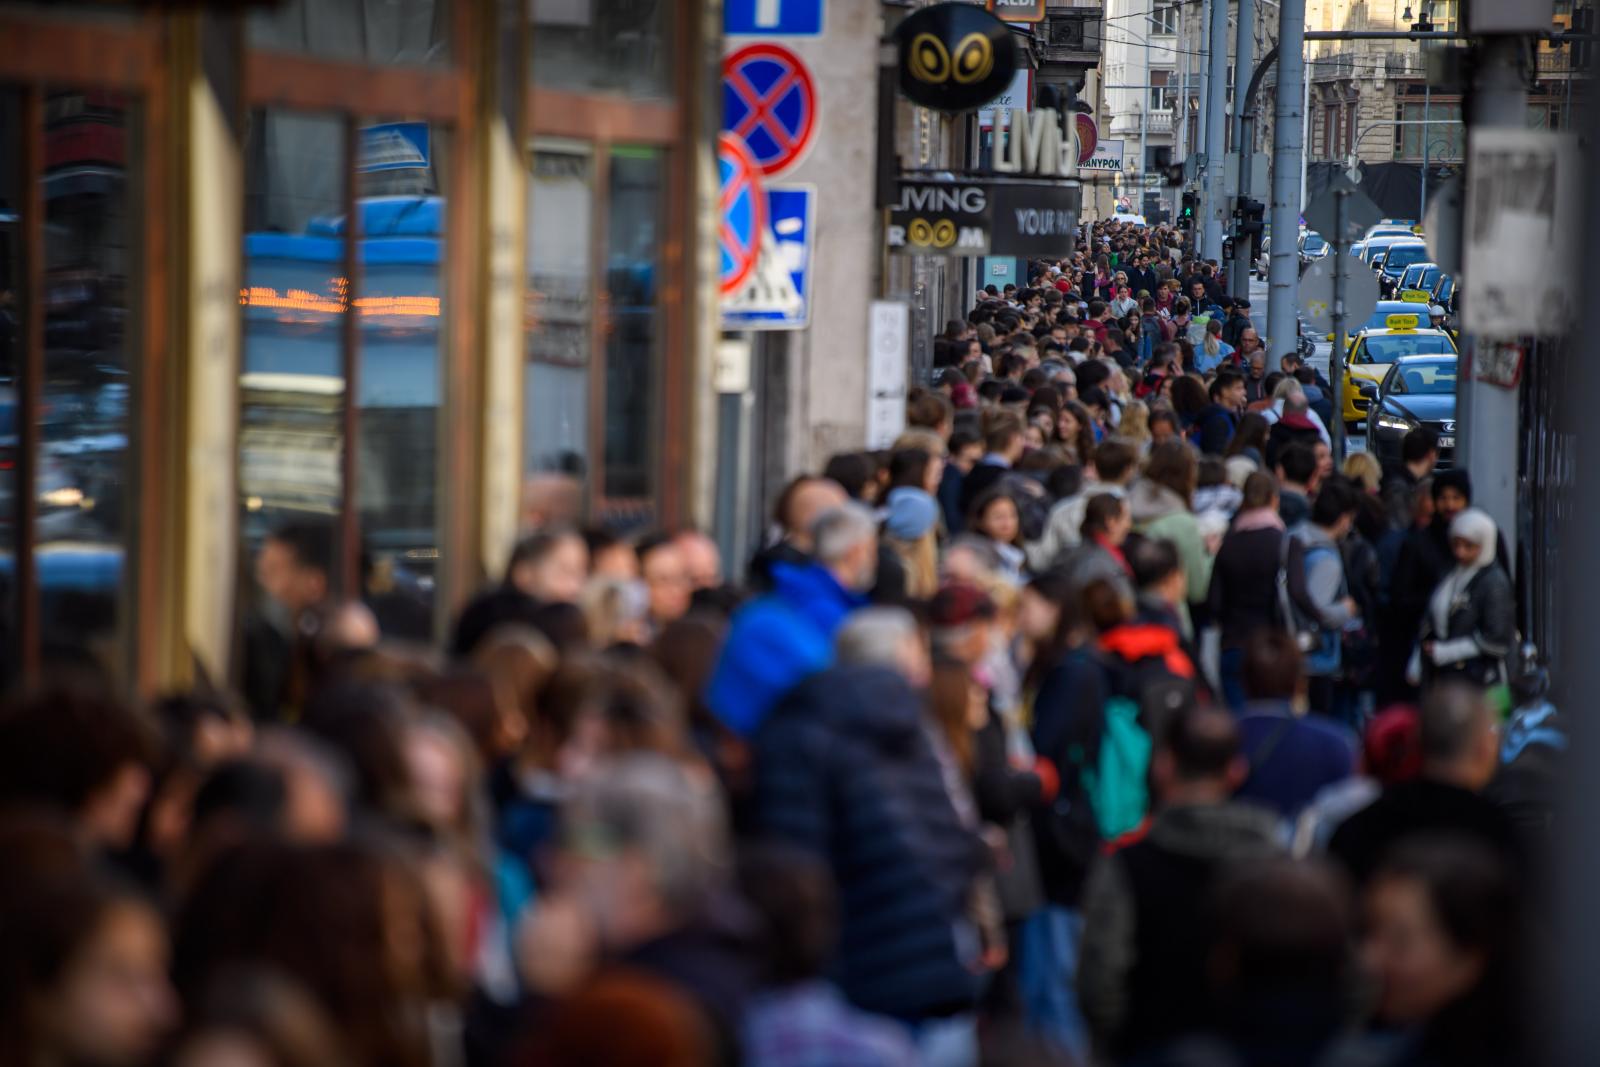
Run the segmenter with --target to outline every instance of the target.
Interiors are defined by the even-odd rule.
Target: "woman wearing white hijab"
[[[1479,508],[1468,508],[1457,515],[1450,527],[1451,546],[1457,564],[1436,589],[1422,624],[1418,648],[1407,676],[1426,682],[1445,677],[1460,678],[1485,686],[1499,684],[1504,678],[1504,661],[1515,642],[1515,606],[1512,584],[1505,568],[1494,566],[1498,533],[1494,520]]]

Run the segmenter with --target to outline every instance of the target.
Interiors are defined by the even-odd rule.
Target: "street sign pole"
[[[1346,249],[1346,223],[1348,188],[1336,189],[1334,243],[1333,305],[1332,310],[1334,340],[1329,362],[1333,401],[1334,424],[1330,429],[1332,436],[1332,449],[1335,465],[1341,465],[1346,445],[1344,410],[1344,358],[1346,347],[1345,318],[1345,280],[1348,267]]]

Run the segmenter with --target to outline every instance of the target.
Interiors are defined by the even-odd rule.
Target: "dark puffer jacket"
[[[969,892],[988,855],[979,838],[962,824],[948,794],[941,767],[924,728],[922,701],[899,674],[877,667],[837,667],[807,678],[775,708],[756,736],[756,828],[758,833],[808,848],[827,859],[836,877],[840,910],[840,947],[831,974],[852,1002],[867,1010],[912,1021],[970,1010],[979,986],[972,968],[978,949],[976,930],[967,919]]]

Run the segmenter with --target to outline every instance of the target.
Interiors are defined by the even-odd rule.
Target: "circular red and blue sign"
[[[816,89],[809,70],[791,50],[766,42],[747,45],[726,57],[723,64],[724,129],[742,139],[766,176],[790,167],[806,150],[815,131],[817,107]]]
[[[724,132],[719,137],[718,148],[720,224],[719,231],[720,261],[720,290],[723,295],[729,295],[743,286],[756,266],[760,254],[761,238],[766,226],[766,197],[761,185],[761,172],[759,164],[745,143],[737,136]]]

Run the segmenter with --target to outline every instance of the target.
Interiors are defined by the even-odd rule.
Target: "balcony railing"
[[[1170,134],[1173,128],[1174,114],[1173,109],[1168,109],[1153,109],[1148,113],[1147,126],[1147,132],[1154,134]]]

